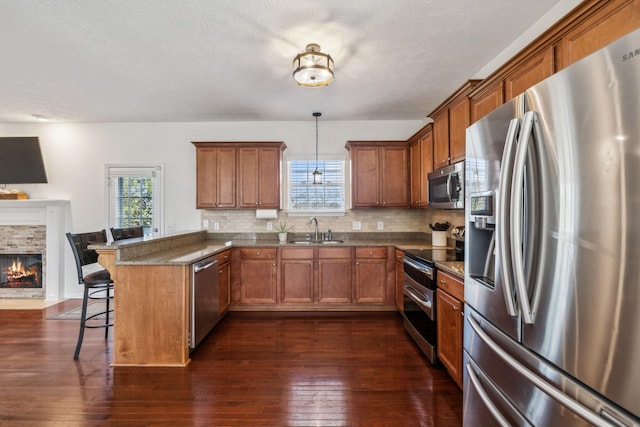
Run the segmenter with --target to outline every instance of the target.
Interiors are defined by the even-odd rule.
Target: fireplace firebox
[[[42,288],[42,254],[0,254],[0,288]]]

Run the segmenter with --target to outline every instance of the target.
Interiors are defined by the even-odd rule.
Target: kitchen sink
[[[287,242],[290,244],[309,245],[314,245],[318,244],[322,245],[341,244],[345,242],[342,240],[291,240]]]

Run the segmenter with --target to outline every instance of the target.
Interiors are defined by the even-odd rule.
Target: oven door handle
[[[431,279],[433,279],[433,270],[431,267],[422,265],[410,259],[405,257],[403,263],[407,264],[425,274]]]
[[[428,300],[422,300],[410,287],[405,285],[404,288],[405,292],[413,301],[422,306],[428,309],[432,309],[432,301]]]

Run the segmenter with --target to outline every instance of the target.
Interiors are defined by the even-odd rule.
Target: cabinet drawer
[[[313,259],[314,255],[313,253],[314,249],[312,248],[281,248],[281,258],[286,259]]]
[[[240,254],[243,259],[276,259],[276,254],[277,248],[262,248],[256,247],[258,248],[244,248],[240,249]]]
[[[218,262],[219,266],[224,264],[230,261],[231,259],[231,250],[226,250],[224,251],[219,253],[215,255],[215,257]]]
[[[341,247],[339,248],[319,248],[318,253],[320,259],[349,259],[352,257],[351,252],[352,252],[350,247]]]
[[[444,272],[439,270],[437,273],[437,286],[451,295],[461,301],[464,301],[464,286],[463,281],[455,277]]]
[[[357,247],[356,250],[356,259],[377,258],[386,258],[387,252],[387,247]]]

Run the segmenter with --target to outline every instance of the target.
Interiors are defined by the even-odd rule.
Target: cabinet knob
[[[260,252],[256,252],[256,256],[260,256],[262,254]]]
[[[371,250],[369,253],[370,256],[373,256],[373,252]]]
[[[310,262],[310,266],[313,266],[315,264],[312,262]]]
[[[223,270],[221,269],[219,269],[219,274],[222,274],[223,272]]]
[[[439,283],[444,285],[445,283],[446,285],[446,281],[442,279],[440,279]]]
[[[458,311],[459,308],[456,306],[452,306],[453,311]]]

